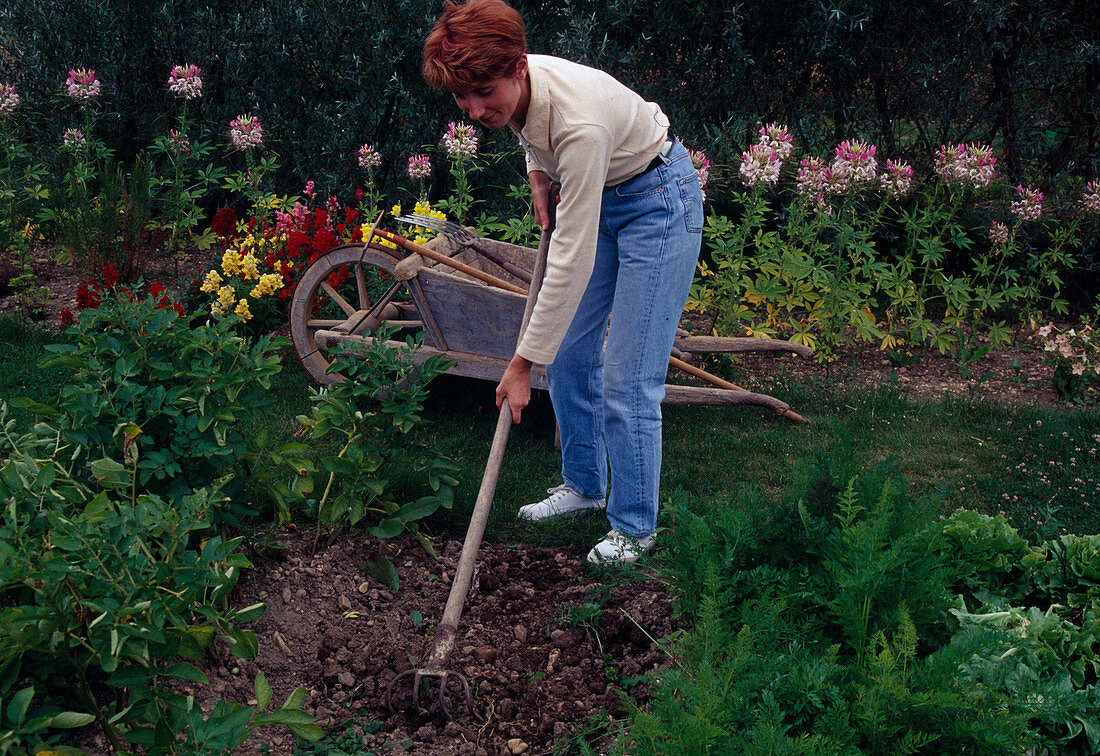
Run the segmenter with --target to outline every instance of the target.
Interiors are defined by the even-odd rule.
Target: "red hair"
[[[422,74],[429,86],[454,92],[466,92],[485,82],[512,74],[516,65],[527,53],[525,26],[521,14],[501,0],[470,0],[460,5],[451,0],[447,0],[444,10],[433,26],[424,44]]]

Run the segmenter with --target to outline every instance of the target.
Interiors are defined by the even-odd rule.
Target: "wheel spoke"
[[[338,326],[346,322],[346,320],[334,319],[311,319],[307,321],[307,325],[312,328],[330,328]]]
[[[325,291],[332,300],[343,310],[346,315],[351,316],[358,310],[350,304],[326,281],[320,283],[320,288]]]
[[[364,271],[364,267],[362,264],[354,265],[357,290],[359,301],[359,310],[366,310],[370,309],[370,303],[367,294],[367,284]]]

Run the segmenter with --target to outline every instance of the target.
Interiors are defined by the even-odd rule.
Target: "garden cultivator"
[[[412,688],[412,700],[418,707],[422,687],[432,679],[438,680],[439,686],[437,697],[441,712],[450,719],[450,712],[446,703],[447,688],[451,680],[458,680],[465,698],[467,708],[474,717],[479,716],[473,704],[468,681],[463,674],[445,668],[446,661],[454,645],[458,624],[471,583],[478,553],[490,511],[512,422],[510,403],[505,399],[500,408],[495,431],[485,469],[446,605],[432,642],[426,661],[422,667],[401,673],[394,677],[387,689],[387,704],[392,711],[395,687],[403,680],[410,680]],[[535,269],[527,279],[530,284],[519,332],[521,338],[529,321],[544,275],[551,230],[543,231],[535,263]]]

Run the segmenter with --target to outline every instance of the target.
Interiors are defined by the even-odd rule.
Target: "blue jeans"
[[[652,534],[656,526],[661,458],[661,407],[669,356],[699,255],[703,217],[701,193],[695,169],[685,148],[678,141],[658,168],[603,191],[595,265],[582,300],[553,363],[547,367],[550,394],[561,436],[564,483],[585,497],[603,498],[607,487],[607,463],[610,458],[611,485],[606,514],[613,528],[637,539]]]

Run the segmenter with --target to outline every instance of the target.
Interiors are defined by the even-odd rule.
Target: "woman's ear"
[[[528,71],[528,64],[526,56],[525,54],[516,61],[514,72],[514,77],[520,80],[526,78]]]

